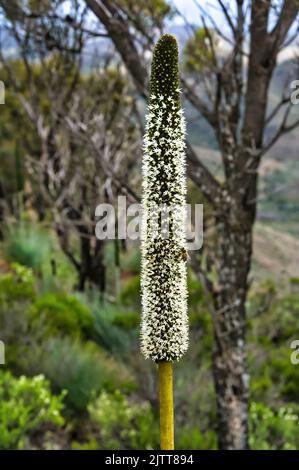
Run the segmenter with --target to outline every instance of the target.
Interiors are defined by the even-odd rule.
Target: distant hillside
[[[252,274],[255,282],[262,279],[271,277],[278,281],[292,277],[299,277],[299,240],[291,235],[267,225],[259,223],[255,225],[254,238],[253,263],[252,270]]]
[[[267,222],[276,222],[281,224],[281,229],[299,236],[299,200],[298,196],[299,180],[299,151],[298,147],[299,135],[299,127],[291,132],[282,136],[278,141],[264,157],[260,169],[260,188],[258,210],[258,219]],[[198,116],[191,106],[186,103],[185,107],[188,137],[195,147],[198,154],[212,171],[221,175],[221,159],[213,132],[209,125],[203,119]],[[290,59],[278,64],[271,83],[269,98],[269,105],[268,114],[277,105],[283,92],[297,76],[298,70]],[[276,116],[268,132],[267,139],[276,131],[282,117],[282,112]],[[299,118],[299,105],[293,105],[291,119]]]
[[[268,116],[274,108],[279,102],[284,94],[290,93],[290,84],[294,79],[299,79],[298,68],[293,61],[289,60],[278,64],[272,79],[269,94],[269,104],[267,114]],[[190,104],[185,103],[185,109],[187,120],[189,139],[194,145],[203,146],[207,146],[214,149],[217,148],[213,132],[209,125],[195,111]],[[296,141],[298,142],[299,134],[299,128],[292,132],[292,133],[282,137],[279,142],[275,145],[271,151],[277,156],[281,153],[290,157],[298,157]],[[270,137],[272,133],[276,131],[277,127],[281,121],[283,114],[283,108],[268,127],[269,131],[266,137]],[[299,105],[294,105],[292,111],[290,118],[294,119],[299,117]]]

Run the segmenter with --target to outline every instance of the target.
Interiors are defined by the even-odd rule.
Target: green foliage
[[[190,314],[190,321],[191,325],[195,328],[208,328],[211,323],[210,312],[208,311],[208,307],[207,303],[202,286],[192,273],[189,273],[188,278],[188,299]]]
[[[209,69],[213,64],[213,50],[217,49],[218,43],[216,36],[212,30],[208,30],[205,28],[198,28],[194,34],[187,42],[185,46],[184,55],[185,60],[184,61],[186,70],[190,72],[202,72]]]
[[[204,433],[201,432],[198,426],[191,428],[187,425],[180,428],[180,429],[177,435],[176,444],[176,449],[179,450],[189,449],[192,450],[217,450],[217,436],[215,431],[207,431]]]
[[[266,398],[267,397],[267,393],[271,391],[272,383],[273,383],[271,379],[269,367],[265,366],[264,369],[264,376],[260,377],[261,376],[252,378],[251,383],[251,395],[252,399],[257,400],[262,400]]]
[[[140,315],[135,312],[125,311],[123,310],[115,315],[113,320],[113,324],[117,326],[126,330],[130,330],[135,329],[139,326],[140,320]]]
[[[122,290],[120,297],[120,302],[122,305],[129,306],[133,306],[140,311],[141,306],[141,302],[140,281],[140,277],[139,275],[131,278],[126,284]]]
[[[126,390],[136,387],[133,381],[123,364],[118,364],[110,357],[91,342],[83,344],[79,341],[67,337],[63,338],[53,338],[45,341],[40,349],[32,351],[31,358],[31,365],[33,372],[42,373],[48,377],[55,388],[61,390],[65,389],[68,393],[66,399],[68,404],[74,409],[78,411],[84,410],[92,398],[103,389],[112,390],[121,387]]]
[[[140,272],[141,260],[141,256],[140,251],[139,249],[131,248],[131,249],[122,254],[121,261],[121,266],[123,271],[134,274],[139,274]]]
[[[26,142],[26,146],[30,144],[33,150],[37,152],[35,132],[26,117],[26,113],[20,103],[17,95],[14,91],[9,75],[3,66],[1,69],[1,79],[5,84],[5,106],[1,106],[0,121],[0,133],[1,137],[0,158],[0,165],[1,185],[3,186],[6,198],[8,203],[13,201],[18,212],[20,208],[18,199],[13,196],[23,188],[23,182],[25,170],[24,159],[26,153],[26,149],[22,147],[21,143]],[[22,84],[26,82],[26,75],[25,68],[21,61],[11,61],[10,66],[13,76],[18,78],[18,84]],[[28,93],[28,81],[23,90],[22,85],[20,91]]]
[[[45,336],[68,335],[80,337],[81,336],[92,337],[94,318],[89,308],[81,303],[76,297],[60,292],[55,292],[53,293],[47,293],[39,297],[31,307],[30,312],[33,325],[36,324],[41,324],[45,331]]]
[[[198,306],[202,306],[205,305],[205,296],[203,287],[201,283],[196,279],[195,275],[191,272],[189,273],[188,274],[188,297],[190,305],[194,308]]]
[[[35,281],[32,270],[17,264],[12,264],[12,271],[0,277],[0,319],[1,339],[5,341],[7,350],[7,363],[18,372],[31,370],[30,362],[31,350],[42,346],[44,340],[52,336],[68,335],[77,338],[81,337],[90,338],[94,333],[94,320],[91,311],[76,298],[61,292],[46,293],[38,296],[36,292]]]
[[[189,320],[191,328],[191,334],[196,335],[197,341],[200,346],[199,356],[206,355],[207,361],[212,347],[212,339],[213,333],[212,320],[205,294],[202,286],[196,278],[193,273],[189,273],[188,280],[188,293],[189,315]]]
[[[277,345],[284,345],[286,341],[291,341],[299,327],[299,296],[297,292],[284,293],[284,295],[278,294],[273,282],[271,281],[263,283],[261,287],[250,301],[249,308],[249,318],[255,318],[251,320],[252,326],[252,331],[255,338],[266,345],[270,343]]]
[[[25,267],[17,263],[13,263],[11,266],[12,270],[10,273],[0,276],[0,309],[10,306],[13,302],[32,301],[35,297],[34,279],[33,275],[32,270]]]
[[[0,324],[1,338],[6,344],[6,365],[15,373],[29,375],[43,374],[48,378],[43,380],[51,401],[43,416],[39,414],[42,404],[34,379],[26,378],[24,387],[28,392],[16,390],[15,383],[24,381],[0,372],[0,447],[6,449],[35,447],[37,434],[42,433],[42,445],[56,446],[62,438],[57,426],[62,426],[62,395],[54,396],[50,393],[50,383],[55,391],[67,390],[65,403],[68,407],[68,425],[82,426],[82,413],[88,409],[82,431],[72,445],[72,449],[158,448],[158,418],[148,404],[144,379],[145,369],[129,357],[138,343],[139,304],[139,277],[134,275],[125,285],[118,304],[103,303],[84,294],[69,295],[58,291],[41,293],[44,289],[44,281],[36,276],[31,268],[13,262],[10,272],[0,275]],[[298,449],[298,415],[299,367],[290,363],[290,343],[298,331],[299,305],[296,278],[290,280],[290,290],[285,286],[283,291],[272,281],[265,281],[251,293],[248,304],[249,318],[249,360],[251,376],[251,394],[253,401],[250,411],[250,444],[253,449]],[[188,277],[189,307],[191,327],[191,346],[189,354],[176,368],[176,389],[177,419],[176,448],[181,449],[216,449],[215,414],[211,369],[212,323],[205,295],[196,277],[190,273]],[[83,338],[94,338],[103,347],[114,355],[114,360],[91,342],[84,344]],[[134,380],[121,362],[126,361],[135,374]],[[57,420],[50,410],[55,408],[55,402],[59,403]],[[147,375],[146,383],[154,382],[155,370],[152,375]],[[63,431],[64,445],[68,445],[68,431]],[[191,372],[194,362],[197,366],[196,378]],[[138,395],[125,395],[138,387]],[[79,418],[72,423],[70,416]]]
[[[291,359],[291,355],[292,351],[290,348],[290,344],[286,344],[283,348],[273,351],[271,355],[271,373],[272,379],[276,386],[279,390],[282,397],[287,401],[291,402],[295,402],[298,400],[299,380],[299,369],[298,365],[292,364]]]
[[[134,0],[120,0],[118,5],[120,5],[129,16],[129,17],[132,22],[148,32],[151,35],[153,28],[162,28],[164,20],[172,18],[174,11],[167,1],[163,0],[151,0],[150,2],[147,0],[138,0],[138,3]]]
[[[14,263],[11,266],[12,271],[0,277],[0,339],[6,344],[6,365],[12,367],[18,371],[19,369],[20,358],[24,356],[28,348],[28,344],[34,341],[30,331],[30,325],[28,319],[28,309],[31,303],[35,298],[36,295],[32,270]]]
[[[289,231],[285,227],[286,220],[288,224],[292,221],[296,223],[298,222],[298,211],[299,207],[297,193],[299,172],[296,160],[297,159],[291,158],[287,165],[284,160],[284,164],[277,164],[278,169],[274,167],[272,171],[268,171],[261,179],[259,185],[259,190],[268,195],[267,198],[262,198],[260,205],[261,212],[269,213],[273,213],[277,215],[283,225],[283,231]]]
[[[0,448],[4,450],[21,449],[25,448],[31,432],[38,430],[41,425],[52,424],[59,426],[64,425],[64,419],[62,416],[64,391],[57,396],[51,394],[49,382],[41,375],[31,378],[23,376],[16,378],[9,373],[0,371]]]
[[[113,125],[118,125],[120,116],[119,113],[125,110],[131,99],[127,91],[128,82],[126,75],[121,72],[116,66],[110,66],[104,70],[100,70],[97,68],[95,73],[89,73],[83,76],[81,82],[82,91],[84,94],[84,104],[87,109],[91,108],[94,112],[94,100],[97,99],[100,107],[101,112],[109,122],[110,129],[113,129]],[[128,135],[137,130],[132,127],[128,127]],[[110,99],[106,99],[108,95]]]
[[[127,350],[129,346],[129,338],[125,331],[122,330],[118,325],[114,325],[111,319],[107,321],[103,315],[103,311],[97,310],[95,313],[95,338],[98,344],[105,348],[107,350],[116,355]]]
[[[98,450],[99,448],[98,442],[97,442],[96,438],[91,438],[89,441],[82,443],[76,441],[72,442],[72,450]]]
[[[89,405],[88,409],[91,419],[99,426],[100,438],[101,443],[99,447],[109,450],[120,449],[151,449],[158,448],[159,436],[158,425],[158,421],[154,415],[148,402],[136,403],[130,403],[129,399],[122,394],[119,390],[110,393],[102,392],[98,398]]]
[[[72,288],[76,279],[76,273],[74,268],[61,250],[55,234],[52,230],[46,229],[41,225],[30,221],[28,213],[23,213],[22,216],[24,220],[20,223],[11,225],[5,229],[5,240],[2,246],[2,250],[10,262],[25,266],[31,268],[38,276],[39,284],[39,288],[45,291],[60,289],[62,284],[65,289]],[[55,264],[55,274],[53,271],[53,264]]]
[[[249,423],[250,429],[250,434],[249,441],[251,449],[262,450],[291,450],[298,449],[299,445],[298,425],[299,421],[299,414],[290,406],[283,406],[275,411],[261,403],[252,402],[250,408],[250,419]]]
[[[252,378],[251,383],[252,399],[265,403],[271,407],[277,407],[277,402],[285,401],[286,406],[290,403],[297,401],[299,382],[299,368],[291,363],[291,353],[290,344],[292,340],[297,338],[296,333],[299,327],[299,293],[278,291],[273,281],[266,281],[261,284],[254,294],[252,292],[249,302],[249,333],[248,338],[250,346],[249,351],[249,365]]]
[[[10,260],[31,268],[38,273],[42,272],[45,260],[48,258],[51,251],[51,243],[47,234],[38,227],[33,224],[26,224],[22,223],[22,224],[9,227],[4,247],[4,251]]]
[[[136,332],[132,330],[137,321],[135,312],[129,311],[120,304],[102,303],[96,300],[94,300],[91,305],[94,317],[94,330],[96,342],[108,351],[115,355],[124,357],[130,351],[132,342],[134,342],[134,336]]]

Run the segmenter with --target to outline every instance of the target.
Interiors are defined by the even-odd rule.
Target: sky
[[[199,4],[212,15],[213,19],[219,28],[221,30],[226,33],[226,37],[230,35],[229,29],[226,21],[220,8],[218,0],[167,0],[171,3],[174,4],[189,22],[195,24],[201,24],[199,10],[197,4]],[[279,53],[278,61],[294,58],[294,53],[298,54],[298,41],[296,40],[288,47]],[[276,15],[270,13],[270,18],[268,26],[271,30],[276,23],[277,19]],[[227,0],[223,3],[230,5],[229,6],[233,11],[235,6],[235,1]],[[299,23],[294,23],[290,31],[290,34],[294,34]],[[174,21],[180,24],[184,22],[181,18]],[[248,2],[246,1],[243,3],[248,6]]]
[[[182,13],[188,21],[195,23],[200,21],[200,17],[199,13],[198,8],[194,0],[170,0],[170,3],[173,3]],[[219,6],[217,0],[198,0],[198,4],[201,4],[203,8],[207,8],[213,13],[213,17],[217,20],[221,18],[221,14],[219,12]]]

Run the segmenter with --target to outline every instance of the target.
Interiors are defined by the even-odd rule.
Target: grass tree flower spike
[[[186,264],[183,254],[185,250],[185,198],[186,192],[184,143],[185,125],[180,100],[178,69],[178,49],[176,40],[173,36],[166,34],[160,38],[154,50],[150,86],[150,92],[144,150],[143,167],[143,222],[142,245],[142,322],[141,333],[142,351],[145,357],[158,361],[176,361],[187,351],[188,343],[187,295],[186,282]],[[164,239],[162,217],[156,217],[158,208],[162,210],[168,209],[168,218],[169,232]]]
[[[173,423],[170,416],[172,404],[172,362],[181,358],[188,346],[188,329],[187,306],[185,229],[186,210],[185,205],[186,189],[184,139],[185,133],[185,124],[180,99],[178,64],[178,48],[176,40],[173,36],[165,34],[159,40],[155,47],[153,56],[150,85],[150,91],[144,147],[143,168],[143,202],[142,237],[142,273],[141,277],[142,299],[141,349],[146,358],[150,358],[159,364],[160,390],[160,408],[161,448],[170,449],[172,444],[170,434],[173,430]],[[166,427],[172,426],[172,430],[167,430],[169,439],[162,443],[163,437],[162,432],[163,420]]]

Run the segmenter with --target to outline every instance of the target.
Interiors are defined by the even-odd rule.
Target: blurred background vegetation
[[[17,229],[14,236],[1,246],[0,309],[1,338],[6,346],[6,365],[1,367],[0,444],[1,449],[28,448],[51,449],[69,448],[78,449],[158,449],[158,420],[156,372],[154,364],[143,360],[139,352],[140,289],[138,272],[139,260],[138,247],[131,247],[120,256],[121,288],[118,297],[103,302],[94,288],[83,293],[76,290],[74,269],[56,244],[53,232],[37,224],[30,239],[27,230]],[[251,377],[250,444],[253,449],[294,449],[299,447],[298,427],[299,409],[297,394],[299,383],[299,370],[290,363],[289,343],[298,333],[299,303],[299,279],[294,278],[278,283],[270,279],[261,280],[251,289],[249,301],[248,336],[249,364]],[[201,288],[191,271],[188,280],[191,334],[189,353],[175,368],[175,400],[177,429],[176,444],[178,449],[216,449],[215,401],[211,371],[212,325],[204,293],[197,295]],[[54,255],[58,263],[55,275],[51,270],[51,261]],[[111,255],[114,246],[107,246],[107,256]]]
[[[21,37],[18,45],[15,37],[8,35],[5,61],[10,67],[0,66],[1,78],[6,84],[6,104],[0,107],[0,338],[5,344],[5,365],[0,367],[0,449],[158,449],[159,443],[156,365],[143,360],[139,351],[140,291],[140,255],[138,242],[96,242],[94,235],[94,209],[101,201],[116,203],[117,189],[126,179],[137,194],[140,189],[140,157],[143,126],[144,102],[134,91],[109,44],[102,37],[73,54],[55,46],[55,41],[73,41],[74,48],[82,40],[81,36],[69,38],[69,30],[52,17],[48,36]],[[298,338],[299,326],[298,227],[298,130],[266,156],[260,170],[260,194],[257,223],[254,232],[254,254],[247,308],[247,336],[251,399],[249,419],[251,449],[299,449],[299,368],[290,364],[290,342]],[[175,368],[176,449],[217,449],[216,407],[212,373],[213,328],[208,298],[190,266],[188,276],[190,327],[190,348],[185,357]],[[167,17],[167,30],[176,34],[183,49],[182,65],[188,74],[202,69],[211,59],[206,49],[203,29],[199,30],[187,41],[185,25],[173,22],[174,11],[162,0],[151,2],[130,2],[133,19],[140,19],[140,7],[145,28],[161,28],[162,21]],[[189,138],[209,167],[215,169],[219,164],[219,155],[212,133],[189,103],[185,104]],[[278,102],[278,90],[292,70],[292,62],[288,59],[279,64],[271,83],[272,107]],[[43,119],[35,126],[19,102],[19,93]],[[14,23],[17,10],[2,10],[1,26]],[[190,202],[203,202],[202,194],[189,181],[188,196]],[[25,2],[30,13],[50,8],[47,2]],[[20,50],[26,55],[32,46],[30,72]],[[97,161],[98,151],[104,161],[106,173]],[[59,155],[63,157],[63,164],[55,167]],[[113,172],[107,176],[108,165],[113,165]],[[10,72],[18,84],[14,87],[10,78]],[[54,1],[53,12],[60,2]],[[83,13],[77,5],[76,14]]]

